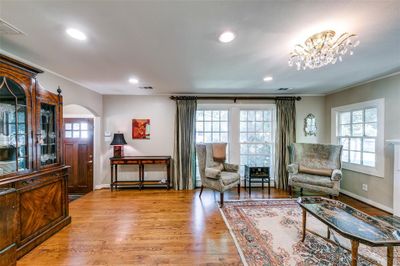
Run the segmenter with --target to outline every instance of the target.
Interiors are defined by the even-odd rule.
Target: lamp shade
[[[128,143],[125,141],[123,133],[114,133],[114,136],[112,141],[110,145],[124,145]]]

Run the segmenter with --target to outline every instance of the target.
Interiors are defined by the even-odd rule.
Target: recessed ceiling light
[[[233,32],[229,31],[226,31],[222,33],[219,37],[219,41],[223,43],[228,43],[234,40],[236,36]]]
[[[87,37],[84,33],[79,30],[72,28],[68,28],[66,31],[67,34],[71,37],[78,40],[83,41],[87,39]]]
[[[135,78],[129,78],[128,82],[129,80],[129,83],[134,84],[138,84],[139,82],[139,80]]]
[[[267,76],[262,79],[266,82],[269,81],[271,81],[273,80],[273,77],[271,76]]]

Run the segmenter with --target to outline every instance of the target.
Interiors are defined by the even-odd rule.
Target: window
[[[270,166],[270,175],[274,177],[274,145],[275,113],[275,105],[269,104],[243,104],[238,103],[234,104],[199,104],[196,114],[196,143],[228,142],[227,157],[229,162],[240,165],[240,170],[242,177],[245,164],[266,166]],[[199,184],[200,178],[197,166],[196,167],[196,183]]]
[[[87,138],[89,137],[88,132],[88,124],[86,123],[65,123],[65,138]]]
[[[384,177],[383,154],[383,125],[384,121],[383,117],[384,111],[384,101],[383,99],[335,108],[332,111],[334,126],[333,125],[334,132],[332,141],[343,146],[342,162],[344,168],[351,170]]]
[[[271,167],[272,163],[273,138],[272,119],[272,110],[240,110],[240,156],[241,174],[244,175],[244,165],[259,166],[266,166]]]
[[[226,142],[228,142],[228,122],[229,124],[228,115],[228,110],[196,110],[196,143]]]

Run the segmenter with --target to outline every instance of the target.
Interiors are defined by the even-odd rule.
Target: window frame
[[[275,146],[276,124],[276,105],[272,103],[227,103],[219,102],[221,103],[209,102],[200,102],[197,106],[197,110],[228,110],[228,143],[227,160],[231,163],[235,164],[240,165],[240,110],[272,110],[272,146],[271,167],[270,172],[271,180],[272,184],[274,179],[275,163]],[[198,175],[196,177],[196,184],[200,184]]]
[[[384,166],[385,162],[384,153],[384,124],[385,102],[383,98],[374,100],[336,107],[331,109],[331,143],[336,144],[340,144],[340,138],[345,136],[339,136],[339,132],[340,128],[339,123],[339,117],[340,113],[346,112],[350,112],[351,116],[352,111],[363,110],[363,116],[365,116],[365,110],[371,108],[377,108],[377,136],[372,138],[376,138],[375,151],[375,167],[347,162],[342,162],[342,167],[345,169],[379,177],[384,177]],[[360,138],[362,143],[364,139],[371,138],[365,135],[365,126],[366,122],[363,119],[363,126],[364,130],[362,136],[354,136],[354,138]],[[362,148],[361,153],[364,152]],[[353,136],[349,136],[349,140],[350,138]]]
[[[270,159],[271,163],[270,170],[270,175],[271,179],[274,179],[275,161],[275,137],[276,131],[275,133],[276,127],[276,106],[273,104],[258,105],[258,104],[251,105],[247,105],[239,106],[238,111],[239,119],[238,117],[239,125],[238,132],[239,140],[238,138],[239,161],[239,165],[242,166],[241,161],[241,155],[242,157],[241,148],[241,144],[266,144],[271,146],[271,155]],[[240,111],[271,111],[271,121],[261,121],[263,122],[267,122],[271,123],[271,140],[263,143],[261,142],[241,142],[240,137],[240,133],[242,133],[240,127],[240,123],[243,122],[240,117]],[[248,153],[242,155],[251,156],[257,156]],[[247,123],[250,120],[246,120]],[[250,131],[245,131],[248,132]]]

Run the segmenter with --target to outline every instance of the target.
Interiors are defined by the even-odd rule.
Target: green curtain
[[[178,190],[195,189],[195,121],[196,117],[197,101],[195,97],[185,97],[176,101],[175,137],[174,150],[174,164],[173,187]]]
[[[288,146],[296,141],[296,114],[295,99],[276,99],[276,106],[277,128],[276,132],[275,155],[275,186],[280,189],[288,189],[288,177],[287,166],[289,163],[289,155]]]

